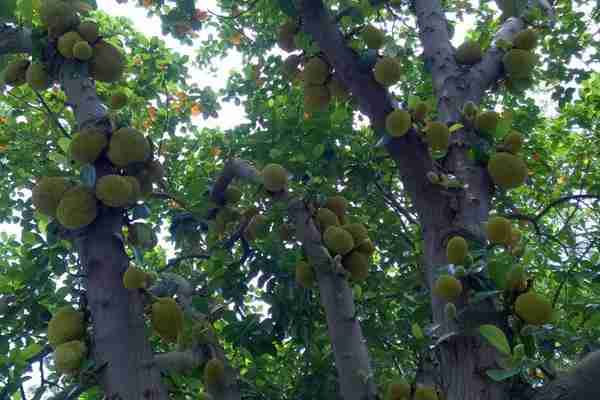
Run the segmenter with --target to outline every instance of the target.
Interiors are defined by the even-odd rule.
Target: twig
[[[43,98],[39,93],[38,91],[34,91],[37,97],[40,101],[48,114],[54,123],[59,129],[63,134],[65,136],[69,138],[71,137],[71,136],[64,128],[60,123],[54,112],[51,110]]]
[[[385,190],[378,181],[375,181],[375,186],[379,189],[390,206],[396,211],[401,214],[412,224],[417,224],[417,222],[403,206],[398,203],[398,201]]]
[[[165,268],[160,271],[162,273],[167,272],[179,264],[180,262],[191,259],[201,259],[203,260],[210,259],[210,254],[202,253],[190,253],[192,254],[188,254],[180,256],[169,261],[165,267]]]

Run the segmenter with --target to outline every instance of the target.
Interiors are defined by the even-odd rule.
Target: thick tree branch
[[[20,53],[31,53],[32,49],[31,30],[27,28],[18,26],[14,26],[11,24],[0,24],[0,55]]]

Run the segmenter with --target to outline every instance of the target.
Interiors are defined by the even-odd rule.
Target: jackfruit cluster
[[[531,76],[537,62],[537,58],[533,52],[526,50],[515,48],[513,48],[506,53],[503,57],[503,63],[505,71],[510,78],[519,79],[525,79]]]
[[[348,207],[348,203],[346,199],[342,196],[338,195],[334,195],[327,198],[324,204],[324,207],[334,212],[337,216],[341,223],[344,223],[346,214]]]
[[[73,187],[73,185],[68,179],[61,177],[43,177],[32,190],[32,202],[37,211],[49,216],[55,217],[60,202],[67,191]]]
[[[375,80],[382,85],[386,87],[391,86],[399,81],[401,77],[401,67],[398,61],[391,57],[383,57],[376,62],[373,72]]]
[[[368,277],[369,267],[369,255],[366,254],[358,249],[352,251],[342,258],[342,264],[346,270],[350,273],[351,279],[358,282],[363,281]]]
[[[480,45],[478,42],[469,40],[460,45],[456,50],[455,56],[456,60],[459,64],[470,65],[476,64],[481,61],[482,57],[482,50]]]
[[[163,340],[167,342],[176,343],[177,339],[183,328],[184,317],[181,309],[175,300],[169,297],[162,297],[152,304],[151,315],[151,323],[152,327]]]
[[[261,173],[262,178],[264,187],[267,191],[275,193],[283,191],[286,187],[288,182],[288,172],[279,164],[267,164],[263,169]]]
[[[204,371],[204,384],[208,386],[214,386],[218,387],[223,385],[225,376],[225,369],[222,361],[216,358],[212,358],[205,364]]]
[[[294,20],[287,20],[284,24],[280,26],[278,34],[277,43],[281,49],[287,52],[291,52],[297,49],[295,42],[295,36],[299,29],[297,22]]]
[[[82,186],[77,186],[70,189],[64,194],[59,203],[56,213],[56,217],[61,225],[68,229],[79,229],[88,225],[94,221],[98,213],[97,206],[97,201],[94,195],[89,189]]]
[[[86,357],[87,351],[87,347],[84,342],[78,340],[74,340],[58,345],[54,351],[54,361],[57,372],[68,375],[76,373],[80,368],[82,363]]]
[[[383,32],[377,28],[371,25],[368,25],[362,30],[361,35],[363,40],[369,49],[375,50],[379,49],[384,46],[385,40],[385,36]]]
[[[395,137],[399,137],[405,135],[411,127],[411,116],[409,112],[402,110],[397,109],[388,114],[385,121],[386,129],[390,136]]]
[[[315,279],[314,274],[310,265],[305,261],[300,261],[296,264],[295,271],[295,279],[297,284],[305,289],[309,289],[313,287]]]
[[[80,21],[77,11],[70,2],[58,0],[43,0],[40,5],[39,12],[42,25],[47,28],[49,36],[52,38],[56,38],[78,25]]]
[[[453,264],[460,265],[464,264],[467,258],[469,251],[468,244],[464,238],[460,236],[454,236],[449,240],[447,244],[446,251],[448,262]]]
[[[552,321],[553,311],[552,303],[546,298],[537,293],[529,291],[531,292],[524,293],[518,296],[515,302],[515,310],[516,314],[529,324],[534,325],[542,325]]]
[[[75,340],[79,340],[83,338],[85,333],[84,318],[84,314],[81,312],[76,310],[70,306],[65,306],[58,309],[53,315],[48,324],[47,332],[48,340],[51,346],[55,348],[64,343]]]
[[[409,400],[411,392],[411,388],[409,383],[405,380],[401,378],[397,378],[388,384],[384,400]]]
[[[108,144],[107,136],[103,132],[93,129],[85,129],[73,135],[69,148],[69,153],[71,158],[83,164],[89,163],[91,164],[95,162]]]
[[[304,66],[303,78],[305,82],[306,86],[313,85],[323,85],[329,76],[330,71],[329,66],[322,58],[318,57],[314,57],[308,60]]]
[[[448,127],[445,123],[434,121],[432,121],[427,124],[426,131],[426,140],[430,147],[432,151],[436,151],[443,152],[447,151],[449,144],[450,136],[450,132]]]
[[[325,245],[332,253],[336,254],[345,255],[349,253],[354,248],[355,244],[351,234],[344,229],[340,227],[336,226],[331,226],[326,229],[323,235],[323,240]]]
[[[151,154],[150,145],[148,141],[142,133],[132,128],[121,128],[112,133],[110,140],[107,155],[110,161],[115,165],[119,167],[125,167],[133,163],[147,161]]]
[[[528,173],[527,167],[524,161],[519,157],[507,152],[497,152],[490,157],[487,167],[488,172],[494,184],[506,190],[518,187],[525,183]]]
[[[436,295],[443,299],[447,301],[452,301],[459,297],[462,292],[463,288],[461,281],[453,276],[445,274],[438,277],[435,283],[433,291]]]
[[[494,133],[496,129],[499,122],[500,118],[497,112],[493,111],[483,111],[485,112],[478,113],[475,119],[474,127],[478,131],[483,133],[492,134]]]
[[[151,275],[140,269],[132,265],[130,265],[124,274],[122,279],[123,285],[126,289],[133,290],[140,289],[144,289],[151,285],[152,279]]]
[[[129,180],[119,175],[111,174],[100,177],[96,184],[96,197],[104,204],[110,207],[123,207],[129,204],[133,195],[133,189]]]

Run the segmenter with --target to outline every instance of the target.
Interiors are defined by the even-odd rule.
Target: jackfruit
[[[157,245],[158,241],[156,234],[150,225],[141,222],[137,222],[129,225],[128,232],[128,242],[133,246],[138,247],[145,250],[149,250],[153,248]]]
[[[5,69],[3,78],[5,83],[11,86],[15,87],[20,86],[26,83],[27,79],[26,79],[28,67],[29,67],[30,63],[28,60],[23,59],[9,63]]]
[[[313,57],[305,64],[303,77],[305,82],[307,86],[312,85],[323,85],[327,79],[329,75],[329,65],[322,59],[318,57]]]
[[[339,227],[331,226],[327,228],[323,236],[323,240],[326,247],[332,252],[336,254],[346,255],[353,249],[355,244],[351,234],[345,230]]]
[[[386,393],[384,400],[409,400],[410,396],[411,390],[410,384],[406,380],[399,378],[397,378],[388,385]]]
[[[75,134],[72,139],[69,147],[69,151],[71,158],[83,164],[87,163],[92,164],[96,161],[108,143],[108,139],[104,133],[94,129],[86,129]]]
[[[537,45],[538,37],[537,33],[533,28],[529,28],[520,32],[514,37],[513,42],[513,46],[518,49],[525,50],[530,50],[534,49]]]
[[[91,46],[87,42],[82,40],[76,43],[73,47],[73,57],[81,61],[87,61],[93,57],[93,50]]]
[[[521,133],[516,131],[512,131],[504,137],[503,144],[508,151],[513,154],[517,154],[521,150],[523,143],[523,137]]]
[[[299,261],[296,265],[295,272],[295,279],[298,285],[306,289],[309,289],[313,287],[315,278],[311,266],[307,262],[303,261]]]
[[[225,369],[223,363],[219,359],[213,358],[206,363],[204,370],[204,386],[220,386],[224,383],[225,373]]]
[[[323,232],[330,226],[339,226],[339,220],[336,214],[332,211],[326,208],[322,207],[317,210],[316,219],[317,226],[320,231]]]
[[[261,173],[263,180],[263,184],[266,189],[271,192],[279,192],[285,189],[287,185],[288,179],[288,172],[279,164],[267,164],[263,169]]]
[[[168,342],[176,343],[178,335],[179,335],[183,328],[183,313],[180,307],[175,300],[169,297],[161,297],[152,305],[151,316],[151,323],[152,327],[162,339]]]
[[[67,179],[62,177],[44,177],[37,183],[32,192],[32,201],[35,208],[40,212],[46,215],[54,217],[56,213],[60,201],[68,190],[74,185]]]
[[[136,177],[132,176],[123,176],[123,178],[127,180],[131,186],[132,190],[131,195],[127,204],[128,206],[132,206],[143,197],[142,189],[141,185],[139,181]]]
[[[57,372],[64,374],[73,374],[77,372],[86,356],[87,352],[87,348],[84,342],[76,340],[70,341],[57,346],[54,352],[54,361]]]
[[[70,31],[61,36],[58,41],[57,46],[59,53],[64,57],[68,59],[74,59],[73,51],[74,45],[79,42],[84,40],[79,34],[78,32]]]
[[[478,114],[475,120],[475,128],[476,130],[484,133],[493,134],[495,131],[499,121],[499,115],[494,111],[486,111]]]
[[[111,162],[118,167],[125,167],[132,163],[146,161],[150,155],[150,145],[146,138],[138,131],[132,128],[120,128],[112,134],[109,144],[107,155]]]
[[[521,239],[521,232],[519,229],[515,228],[511,228],[511,237],[509,245],[512,247],[518,245]]]
[[[80,20],[72,6],[63,1],[53,0],[44,0],[40,6],[40,18],[43,26],[47,27],[50,38],[56,38],[78,25]]]
[[[93,53],[94,53],[89,65],[90,76],[99,81],[108,82],[114,82],[120,80],[124,71],[126,63],[126,60],[122,53],[115,47],[109,43],[102,40],[99,40],[93,47]]]
[[[26,80],[31,88],[37,91],[42,91],[47,89],[50,87],[51,83],[49,76],[42,64],[35,62],[30,64],[26,71]]]
[[[444,312],[447,319],[450,320],[456,319],[457,315],[457,309],[455,304],[450,302],[446,304],[444,308]]]
[[[470,65],[474,65],[481,61],[482,57],[482,51],[481,47],[479,43],[474,41],[466,41],[459,46],[456,50],[455,56],[456,60],[459,64]]]
[[[532,87],[535,81],[530,77],[522,79],[513,78],[509,76],[504,82],[506,88],[511,94],[515,95],[519,95],[524,93],[524,91]]]
[[[242,192],[238,187],[233,185],[229,185],[226,189],[224,193],[224,196],[226,204],[238,204],[242,197]]]
[[[443,299],[447,301],[452,301],[459,297],[462,292],[463,288],[461,281],[450,275],[445,274],[438,277],[435,283],[433,292],[438,296]]]
[[[48,340],[51,346],[54,347],[67,342],[82,339],[85,333],[84,320],[84,314],[70,306],[63,306],[56,311],[49,322],[47,330]]]
[[[529,324],[534,325],[541,325],[549,322],[552,320],[553,312],[552,304],[548,299],[532,291],[519,295],[515,302],[515,310],[516,314]]]
[[[406,111],[397,109],[388,114],[385,121],[386,127],[387,132],[393,137],[399,137],[405,135],[411,127],[411,115]]]
[[[344,217],[346,213],[348,207],[348,203],[346,199],[342,196],[338,195],[334,195],[327,198],[326,203],[325,201],[324,207],[334,212],[340,219]]]
[[[292,79],[296,77],[299,71],[298,67],[301,61],[300,56],[294,54],[287,57],[284,61],[282,65],[282,71],[283,75],[289,79]]]
[[[365,239],[356,246],[355,250],[365,254],[367,255],[371,255],[375,251],[375,247],[373,243],[370,239]]]
[[[96,195],[99,200],[109,207],[123,207],[129,203],[132,196],[132,187],[128,180],[119,175],[105,175],[98,180],[96,184]]]
[[[401,76],[401,67],[397,60],[391,57],[383,57],[375,64],[374,71],[374,77],[377,82],[386,87],[391,86],[400,80]]]
[[[381,48],[384,44],[385,40],[385,36],[383,32],[377,28],[371,25],[367,25],[362,31],[361,35],[363,40],[369,49],[373,49],[376,50]]]
[[[428,123],[427,128],[426,135],[426,139],[430,147],[434,151],[438,151],[445,152],[449,145],[450,132],[448,126],[442,122],[433,121]]]
[[[304,105],[305,111],[310,112],[326,111],[331,99],[331,95],[329,90],[327,86],[316,85],[314,86],[308,86],[304,88]]]
[[[420,101],[415,105],[413,112],[413,116],[412,114],[414,120],[417,121],[423,122],[429,111],[429,106],[426,102]]]
[[[97,40],[99,36],[99,30],[98,26],[95,22],[89,21],[83,21],[78,27],[78,32],[82,38],[90,44],[94,44]]]
[[[415,388],[414,400],[438,400],[438,397],[437,392],[435,388],[430,386],[418,385],[416,389]]]
[[[365,254],[361,252],[355,250],[346,255],[342,260],[342,264],[350,273],[352,280],[359,282],[366,280],[369,270],[369,257]]]
[[[527,167],[524,161],[519,157],[506,152],[498,152],[491,156],[488,162],[487,169],[493,182],[498,186],[506,190],[518,187],[525,183],[528,173]]]
[[[327,89],[328,89],[331,97],[341,102],[346,101],[350,97],[349,93],[347,89],[341,81],[341,80],[336,77],[332,78],[327,85]]]
[[[489,218],[488,222],[486,227],[488,240],[493,244],[506,244],[510,243],[511,233],[512,228],[511,224],[509,220],[503,217],[499,216],[494,216]]]
[[[297,22],[293,20],[287,20],[279,29],[277,43],[281,49],[287,52],[291,52],[297,49],[294,38],[299,28]]]
[[[529,51],[518,49],[511,49],[503,56],[503,64],[506,72],[511,78],[522,79],[526,78],[530,76],[537,62],[535,54]]]
[[[269,225],[267,219],[264,215],[259,214],[254,216],[248,224],[244,232],[244,238],[249,241],[252,241],[258,238],[264,238],[267,234],[269,230]]]
[[[459,265],[464,264],[467,257],[469,251],[467,242],[463,237],[459,236],[454,236],[448,241],[446,251],[448,262],[454,264]]]
[[[344,229],[352,235],[355,244],[359,244],[368,239],[368,230],[363,224],[359,223],[352,223],[341,226]]]
[[[110,108],[115,109],[115,110],[120,109],[126,105],[128,99],[126,93],[122,91],[117,91],[111,95],[109,102]]]
[[[130,265],[124,274],[122,279],[123,285],[126,289],[132,290],[146,288],[149,286],[149,274],[138,268],[132,265]]]
[[[56,213],[56,217],[60,224],[66,228],[71,229],[77,229],[85,227],[94,221],[97,215],[97,202],[92,192],[88,189],[82,186],[77,186],[68,190],[64,195],[60,201]]]
[[[521,291],[526,289],[527,285],[527,275],[525,267],[521,265],[513,266],[506,276],[506,289],[513,291]]]

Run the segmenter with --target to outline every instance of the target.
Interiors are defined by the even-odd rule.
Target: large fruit
[[[306,289],[309,289],[313,287],[315,278],[311,266],[307,262],[303,261],[299,261],[296,266],[295,271],[295,279],[298,285]]]
[[[211,358],[206,364],[204,368],[204,384],[208,386],[219,386],[223,384],[225,375],[225,369],[223,363],[219,359]]]
[[[310,112],[326,111],[329,104],[331,100],[331,94],[329,90],[328,86],[318,85],[312,85],[304,87],[304,105],[305,111]]]
[[[68,179],[61,177],[43,177],[32,190],[32,201],[35,208],[42,213],[49,216],[55,216],[60,201],[64,195],[72,186],[72,185]]]
[[[146,161],[150,155],[150,145],[147,139],[138,131],[132,128],[121,128],[112,134],[107,155],[111,162],[118,167],[125,167],[132,163]]]
[[[410,396],[411,388],[409,384],[406,380],[402,379],[396,379],[389,384],[387,388],[386,394],[383,400],[409,400]]]
[[[75,134],[70,143],[69,151],[71,158],[83,164],[90,163],[94,163],[98,158],[108,143],[108,139],[104,133],[93,129],[87,129]]]
[[[242,197],[242,192],[239,188],[239,187],[233,185],[229,185],[226,189],[224,193],[225,204],[232,205],[239,203]]]
[[[57,46],[59,53],[64,57],[68,59],[73,59],[74,57],[73,53],[73,49],[76,43],[83,41],[83,39],[78,32],[70,31],[61,36],[58,41]]]
[[[71,229],[78,229],[86,226],[95,220],[97,213],[97,202],[92,192],[88,189],[81,186],[77,186],[67,191],[61,199],[57,209],[56,216],[60,224],[66,228]]]
[[[339,220],[336,214],[332,211],[327,208],[323,207],[317,210],[316,219],[317,225],[320,231],[323,232],[330,226],[339,226]]]
[[[83,21],[79,26],[77,30],[81,37],[90,44],[94,44],[97,40],[99,36],[99,31],[98,26],[95,22],[89,21]]]
[[[359,244],[368,239],[368,230],[363,224],[359,223],[349,223],[341,227],[351,234],[355,243],[355,244]]]
[[[54,314],[48,324],[48,329],[47,333],[49,343],[54,347],[67,342],[83,338],[85,332],[84,321],[84,314],[76,310],[70,306],[65,306],[58,309]]]
[[[504,67],[507,73],[511,78],[524,79],[530,76],[537,62],[537,59],[534,53],[526,50],[516,49],[509,50],[504,56],[503,61]]]
[[[460,265],[464,263],[467,257],[469,251],[467,242],[463,237],[459,236],[454,236],[448,241],[446,251],[448,262],[454,264]]]
[[[397,60],[391,57],[382,57],[376,64],[374,68],[374,77],[376,81],[382,85],[387,87],[392,85],[399,81],[401,76],[401,67]]]
[[[339,227],[334,226],[330,226],[325,232],[323,236],[324,243],[327,248],[332,252],[336,254],[346,255],[353,249],[355,244],[351,234],[345,230]]]
[[[78,25],[80,20],[72,6],[66,2],[58,0],[43,0],[40,6],[40,18],[43,26],[48,28],[49,37],[56,38]]]
[[[304,67],[304,71],[303,75],[306,85],[323,85],[329,75],[329,65],[322,59],[318,57],[313,57],[306,63]]]
[[[494,216],[489,218],[486,229],[487,231],[487,236],[489,241],[494,244],[509,244],[511,239],[511,234],[512,228],[511,224],[509,220],[503,217],[499,216]]]
[[[466,41],[458,47],[455,54],[456,61],[460,64],[473,65],[481,61],[482,57],[482,51],[481,47],[479,43],[474,41]]]
[[[512,154],[517,154],[521,150],[523,143],[523,137],[521,133],[517,131],[512,131],[504,137],[503,142],[504,147]]]
[[[326,203],[325,201],[324,207],[332,211],[337,215],[339,219],[343,219],[346,213],[348,207],[348,203],[346,199],[342,196],[338,195],[334,195],[327,198]]]
[[[73,57],[81,61],[87,61],[93,57],[93,48],[85,41],[83,40],[76,43],[73,47]]]
[[[388,114],[385,121],[386,127],[387,132],[393,137],[399,137],[405,135],[411,127],[411,116],[409,112],[402,110],[397,109]]]
[[[30,64],[26,71],[26,80],[30,87],[37,91],[42,91],[48,89],[51,83],[49,76],[45,69],[44,65],[40,63],[35,62]]]
[[[528,172],[525,162],[519,157],[507,152],[499,152],[492,155],[488,161],[487,170],[494,183],[505,190],[515,188],[525,183]]]
[[[175,300],[169,297],[161,297],[152,305],[151,322],[153,328],[164,341],[176,343],[178,335],[182,331],[184,318],[182,310]]]
[[[495,131],[499,121],[499,115],[494,111],[486,111],[478,114],[475,120],[475,129],[478,131],[489,134],[493,134]]]
[[[376,50],[380,48],[384,45],[385,40],[385,36],[383,32],[377,28],[371,25],[367,25],[363,30],[361,36],[368,48]]]
[[[438,151],[445,152],[449,145],[450,132],[448,126],[442,122],[433,121],[429,122],[427,126],[426,139],[429,145],[433,151]]]
[[[157,245],[158,241],[156,234],[152,228],[151,225],[139,222],[129,224],[128,233],[128,242],[132,245],[140,248],[145,250],[149,250],[153,248]]]
[[[122,281],[125,288],[131,290],[146,288],[148,287],[151,281],[151,276],[147,273],[140,269],[134,266],[130,265],[123,275]]]
[[[530,50],[534,49],[537,45],[538,37],[537,33],[533,28],[529,28],[520,32],[514,37],[513,42],[514,47],[518,49],[525,50]]]
[[[263,169],[261,173],[263,180],[263,184],[266,189],[271,192],[279,192],[285,189],[287,185],[288,179],[288,174],[286,170],[279,164],[267,164]]]
[[[132,191],[133,189],[129,181],[120,175],[105,175],[98,180],[96,186],[96,197],[109,207],[123,207],[129,204],[132,196]]]
[[[82,341],[74,340],[62,344],[57,347],[54,352],[54,360],[56,369],[59,373],[66,374],[72,374],[78,371],[87,353],[87,347]]]
[[[114,82],[120,79],[124,71],[126,63],[126,60],[122,53],[114,46],[100,39],[93,47],[94,55],[89,64],[90,74],[95,80],[106,82]]]
[[[352,251],[343,258],[342,263],[343,265],[350,273],[352,280],[360,282],[365,280],[367,278],[369,270],[369,257],[365,254],[361,252],[355,250]]]
[[[12,62],[5,68],[3,77],[5,83],[11,86],[19,86],[23,84],[27,81],[26,77],[28,68],[30,64],[29,60],[20,60]]]
[[[452,301],[456,299],[462,292],[463,287],[461,281],[450,275],[441,275],[436,281],[434,287],[434,293],[438,296],[447,301]]]
[[[515,302],[515,312],[526,322],[532,325],[541,325],[549,322],[552,320],[553,310],[551,302],[544,297],[532,291],[519,295]]]

